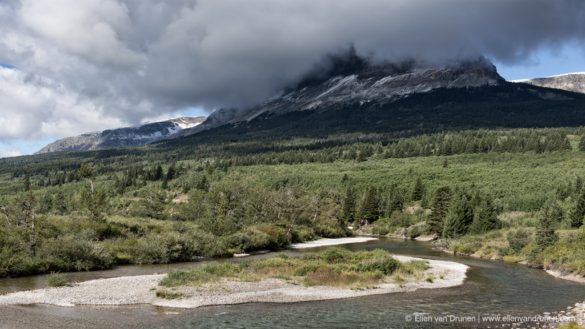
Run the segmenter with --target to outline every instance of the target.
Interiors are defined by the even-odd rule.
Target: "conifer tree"
[[[554,227],[556,223],[557,218],[553,218],[556,211],[550,207],[546,207],[539,219],[539,226],[536,233],[536,243],[539,248],[543,249],[553,244],[558,240],[558,236],[555,231]]]
[[[196,186],[197,189],[207,192],[209,191],[210,185],[209,183],[206,175],[203,175],[197,183]]]
[[[576,228],[577,228],[583,225],[583,221],[585,217],[585,190],[583,190],[578,197],[576,204],[572,211],[570,215],[570,223],[571,227]]]
[[[415,183],[412,194],[412,200],[414,201],[418,201],[422,199],[424,194],[424,186],[422,181],[420,177],[418,177]]]
[[[167,171],[167,174],[165,178],[168,182],[169,181],[173,180],[176,176],[177,172],[176,171],[175,163],[173,162],[169,167]]]
[[[55,195],[53,199],[53,210],[59,214],[62,215],[66,214],[68,211],[68,207],[65,195],[64,195],[63,191],[59,190],[58,190]]]
[[[454,198],[446,219],[443,232],[443,236],[447,238],[453,238],[461,236],[468,233],[470,225],[472,224],[474,217],[473,210],[470,203],[469,196],[463,193],[461,193]]]
[[[346,191],[345,197],[343,202],[342,219],[346,221],[347,222],[352,222],[355,220],[356,204],[355,194],[354,190],[350,187],[348,187]]]
[[[427,223],[430,233],[442,234],[443,230],[444,223],[448,213],[449,207],[449,203],[451,199],[452,195],[450,188],[445,186],[440,188],[435,191],[433,198],[431,209],[431,213],[428,218]]]
[[[157,165],[156,170],[155,168],[154,174],[152,178],[152,180],[157,181],[161,180],[163,177],[163,170],[161,165]]]
[[[364,196],[360,209],[360,219],[368,221],[370,223],[377,220],[380,214],[379,211],[379,203],[378,192],[376,188],[371,186],[367,190]]]
[[[470,228],[470,232],[475,234],[484,233],[493,230],[501,228],[501,223],[497,216],[497,210],[493,202],[491,197],[487,196],[482,202],[475,213],[474,220]]]
[[[546,206],[545,209],[545,215],[550,218],[551,222],[556,224],[561,223],[564,219],[564,215],[563,210],[559,205],[558,203],[554,202],[552,202],[552,203]]]

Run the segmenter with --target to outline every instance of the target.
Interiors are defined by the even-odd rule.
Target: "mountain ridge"
[[[202,123],[206,117],[180,117],[169,120],[149,123],[143,125],[131,127],[126,127],[95,132],[85,133],[80,135],[63,138],[47,145],[34,154],[40,154],[53,152],[74,151],[85,151],[144,145],[150,143],[178,134],[180,131],[194,127]]]
[[[453,128],[473,128],[474,121],[481,127],[545,126],[557,121],[571,125],[571,119],[579,118],[573,108],[582,100],[580,94],[524,81],[507,81],[501,77],[492,63],[483,58],[442,65],[431,65],[409,61],[401,63],[382,63],[372,64],[352,54],[347,58],[335,59],[335,67],[330,67],[324,72],[312,72],[313,76],[306,77],[292,87],[286,88],[278,95],[255,106],[242,109],[231,108],[215,110],[206,118],[198,117],[196,124],[180,126],[176,121],[169,132],[152,137],[152,131],[144,137],[136,137],[131,130],[136,128],[125,128],[66,138],[46,146],[39,153],[65,150],[78,151],[143,145],[153,143],[173,144],[175,140],[198,135],[208,139],[212,134],[242,136],[264,134],[319,134],[353,132],[386,131],[399,135],[407,131],[434,131]],[[570,110],[566,114],[567,118],[554,118],[558,113],[548,109],[551,105]],[[574,72],[557,77],[573,77]],[[530,117],[530,111],[543,117]],[[489,117],[498,111],[499,117]],[[585,124],[579,120],[574,120],[575,124]]]
[[[513,80],[510,82],[520,83],[524,83],[542,87],[565,90],[570,91],[581,93],[585,93],[585,72],[571,72],[562,74],[545,77],[528,79]]]
[[[313,74],[318,78],[305,78],[293,88],[285,88],[281,94],[255,106],[244,109],[220,109],[212,113],[202,125],[182,131],[180,136],[187,136],[226,124],[250,121],[262,115],[279,115],[294,111],[333,109],[343,107],[348,104],[390,103],[413,94],[424,93],[441,88],[464,88],[488,86],[496,86],[506,81],[499,75],[495,66],[483,57],[477,59],[442,65],[432,65],[410,61],[399,63],[384,63],[370,64],[351,53],[346,59],[336,59],[336,65],[343,69],[330,68],[330,72]]]

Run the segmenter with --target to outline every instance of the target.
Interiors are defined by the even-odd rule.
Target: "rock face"
[[[200,124],[205,121],[206,117],[182,117],[166,121],[151,123],[136,127],[129,127],[84,134],[78,136],[63,138],[46,146],[36,153],[40,154],[44,153],[66,151],[84,151],[104,149],[143,145],[176,135],[186,129],[192,128]]]
[[[561,75],[549,77],[521,80],[516,80],[512,82],[525,83],[542,87],[558,89],[575,92],[581,93],[585,93],[585,72],[579,72],[577,73],[569,73]]]
[[[368,105],[389,103],[413,94],[424,93],[440,88],[462,88],[488,86],[494,86],[506,81],[497,72],[496,67],[487,60],[481,58],[477,60],[455,63],[450,65],[436,66],[420,64],[415,62],[376,64],[369,64],[365,62],[356,65],[353,60],[351,69],[341,70],[330,70],[335,73],[327,72],[316,77],[308,77],[295,86],[284,91],[278,96],[254,107],[240,110],[230,109],[221,109],[213,112],[201,126],[186,130],[180,135],[190,135],[225,124],[249,121],[261,115],[279,115],[290,112],[297,111],[326,109],[330,110],[352,104]]]

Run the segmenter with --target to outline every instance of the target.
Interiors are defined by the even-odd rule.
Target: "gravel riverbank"
[[[179,308],[194,308],[213,305],[225,305],[258,302],[274,302],[279,303],[324,300],[413,291],[419,289],[428,289],[452,287],[463,284],[468,267],[462,264],[448,261],[429,260],[430,269],[425,273],[425,277],[433,277],[433,280],[402,282],[404,283],[385,283],[376,288],[358,290],[330,287],[306,287],[292,284],[283,280],[275,279],[264,280],[257,282],[249,282],[226,280],[197,287],[183,287],[177,290],[185,296],[181,298],[169,300],[156,297],[159,281],[165,276],[162,274],[124,277],[86,281],[70,287],[51,288],[20,292],[0,296],[0,305],[45,304],[64,306],[87,305],[126,305],[143,304]],[[400,262],[420,259],[406,256],[395,256]]]
[[[290,249],[305,249],[321,247],[340,245],[357,243],[361,243],[375,240],[379,239],[375,237],[366,237],[360,236],[358,237],[337,238],[333,239],[320,239],[312,241],[294,244],[290,245]]]

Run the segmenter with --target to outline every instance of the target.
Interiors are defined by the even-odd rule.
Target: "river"
[[[548,312],[561,310],[572,304],[585,300],[585,286],[552,277],[542,271],[520,265],[451,256],[432,249],[429,243],[380,239],[382,240],[343,246],[351,250],[381,248],[399,254],[455,261],[469,265],[468,280],[461,286],[447,289],[421,290],[415,292],[372,296],[340,300],[283,304],[253,304],[213,307],[190,310],[179,310],[145,306],[99,308],[95,307],[64,308],[44,305],[0,307],[0,328],[18,329],[23,328],[157,328],[165,329],[196,328],[410,328],[497,328],[498,322],[490,323],[483,317],[491,315],[512,316],[536,316]],[[109,271],[66,274],[72,279],[77,281],[126,275],[161,273],[172,269],[199,265],[201,263],[143,266],[125,266]],[[46,281],[45,275],[14,279],[0,280],[0,293],[43,287]],[[294,255],[305,251],[289,251]],[[265,254],[252,257],[266,257]]]

